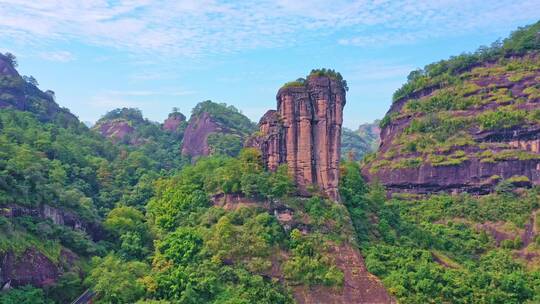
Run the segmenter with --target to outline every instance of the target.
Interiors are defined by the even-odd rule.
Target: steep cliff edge
[[[240,151],[243,143],[248,134],[254,131],[254,125],[249,119],[232,106],[220,103],[215,103],[211,101],[205,101],[198,104],[193,110],[185,131],[181,152],[185,156],[195,158],[212,154],[221,154],[233,156],[237,155]]]
[[[286,84],[277,92],[277,111],[271,110],[264,115],[259,124],[259,133],[248,141],[247,145],[256,147],[261,150],[264,163],[269,170],[275,171],[280,164],[287,164],[290,173],[294,178],[300,194],[308,195],[311,187],[316,186],[334,200],[339,200],[338,186],[339,174],[339,164],[341,155],[341,136],[343,108],[345,104],[346,83],[342,79],[339,73],[314,70],[306,79]]]
[[[54,92],[49,90],[45,92],[41,91],[37,86],[37,81],[32,77],[21,76],[16,69],[16,60],[9,54],[5,55],[0,53],[0,109],[7,108],[12,108],[22,111],[31,112],[37,115],[41,122],[46,122],[53,121],[64,126],[70,126],[79,124],[77,117],[64,108],[60,107],[55,101]]]
[[[537,32],[540,25],[526,29],[532,33],[530,40],[521,39],[516,50],[516,33],[499,46],[469,55],[464,55],[427,66],[424,70],[414,71],[409,77],[409,82],[395,94],[395,101],[382,122],[381,145],[377,155],[368,161],[363,173],[371,180],[379,180],[392,192],[429,193],[435,191],[486,193],[492,190],[503,179],[526,186],[540,183],[540,52],[540,39]]]

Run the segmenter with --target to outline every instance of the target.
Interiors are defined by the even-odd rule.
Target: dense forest
[[[368,183],[362,175],[362,166],[373,159],[373,154],[359,161],[378,144],[376,135],[370,130],[368,140],[361,136],[366,129],[343,131],[339,189],[341,202],[331,201],[314,186],[307,197],[297,196],[294,182],[285,164],[272,173],[265,169],[260,150],[242,147],[244,137],[255,131],[255,125],[234,107],[205,100],[193,109],[192,118],[208,113],[223,125],[235,130],[230,133],[215,133],[207,139],[213,153],[195,160],[181,155],[181,144],[187,124],[184,117],[174,132],[163,131],[162,125],[145,119],[138,109],[118,109],[105,114],[91,130],[65,110],[53,107],[55,99],[40,91],[35,80],[11,75],[0,78],[7,106],[0,108],[0,256],[43,256],[59,276],[56,281],[38,286],[30,284],[8,288],[0,293],[0,304],[35,304],[69,303],[88,289],[95,293],[94,303],[295,303],[294,294],[301,288],[339,290],[346,284],[344,271],[336,266],[333,247],[350,244],[360,250],[370,273],[380,278],[388,292],[401,303],[540,303],[540,214],[540,187],[498,177],[495,191],[485,195],[462,193],[436,193],[425,195],[397,193],[391,196],[377,180]],[[517,63],[510,58],[540,49],[540,22],[516,31],[507,39],[471,54],[465,54],[429,65],[410,74],[407,83],[394,94],[395,102],[429,86],[459,82],[459,75],[482,62],[497,62],[513,71],[539,72],[538,56]],[[426,150],[443,147],[449,138],[457,140],[455,118],[430,120],[434,116],[427,116],[410,125],[402,149]],[[540,121],[538,111],[513,111],[509,109],[478,117],[479,128],[504,128],[523,120]],[[413,102],[406,107],[407,114],[435,112],[435,109],[461,107],[456,99],[442,97]],[[99,131],[104,124],[120,121],[133,128],[133,132],[117,141],[104,137]],[[326,69],[312,71],[310,75],[334,77],[347,86],[340,73]],[[9,103],[20,93],[27,97],[28,107],[20,109]],[[383,127],[398,116],[388,115],[380,123]],[[538,83],[528,95],[539,94]],[[285,86],[294,86],[306,80],[300,79]],[[10,54],[11,65],[16,66],[16,59]],[[458,157],[441,161],[465,161]]]

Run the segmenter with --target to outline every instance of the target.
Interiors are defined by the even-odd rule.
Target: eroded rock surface
[[[210,153],[210,148],[208,144],[208,138],[212,133],[224,131],[218,122],[215,121],[209,113],[202,113],[202,115],[190,118],[189,123],[185,131],[182,146],[182,154],[186,156],[196,157],[203,156],[208,156]]]
[[[381,144],[376,157],[362,171],[367,180],[379,180],[392,192],[424,193],[439,192],[467,192],[483,194],[491,192],[500,181],[509,179],[522,186],[540,185],[540,96],[538,88],[540,55],[535,54],[522,57],[514,57],[502,62],[479,64],[455,76],[458,81],[428,86],[395,101],[386,116],[386,122],[381,131]]]
[[[0,254],[0,286],[7,284],[12,287],[31,285],[38,287],[42,287],[54,284],[65,270],[64,266],[72,265],[78,259],[73,253],[65,249],[60,252],[60,261],[55,262],[34,248],[28,248],[21,254],[17,255],[10,251],[4,254]]]
[[[162,128],[167,131],[170,132],[177,132],[180,125],[186,121],[186,117],[181,113],[171,113],[168,118],[164,121]]]
[[[345,95],[345,89],[340,81],[326,76],[309,76],[304,85],[283,87],[277,92],[277,111],[271,110],[266,113],[260,121],[259,126],[260,131],[258,136],[249,140],[247,145],[259,148],[266,167],[270,170],[275,170],[281,164],[287,164],[290,173],[294,178],[300,194],[308,195],[310,186],[316,186],[334,200],[339,200],[338,186],[343,106],[346,102]]]

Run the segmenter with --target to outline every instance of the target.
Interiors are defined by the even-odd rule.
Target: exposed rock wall
[[[341,82],[332,78],[324,76],[309,76],[304,85],[283,87],[277,92],[277,111],[270,110],[264,115],[259,124],[260,131],[258,137],[250,139],[246,145],[257,147],[261,150],[266,167],[270,170],[275,170],[279,164],[287,164],[290,173],[294,178],[300,193],[307,196],[309,187],[313,185],[318,187],[331,198],[335,200],[339,199],[338,187],[343,105],[345,105],[345,90]]]
[[[203,113],[199,116],[190,118],[189,123],[185,131],[182,146],[182,155],[194,157],[207,156],[210,154],[210,148],[207,141],[210,134],[222,131],[220,124],[214,120],[210,114],[206,113]]]
[[[186,121],[186,117],[183,114],[179,113],[172,113],[164,122],[162,128],[167,131],[170,132],[176,132],[181,124]]]
[[[381,145],[375,158],[362,171],[367,180],[378,180],[392,192],[429,193],[436,191],[454,192],[489,193],[501,180],[511,179],[521,186],[540,185],[540,122],[538,118],[540,111],[540,96],[538,90],[540,55],[534,54],[521,57],[513,57],[501,63],[489,63],[479,65],[456,76],[461,82],[449,83],[428,86],[394,102],[387,114],[388,122],[381,130]],[[460,126],[442,140],[436,139],[438,130],[447,127],[452,120]],[[451,103],[438,105],[428,110],[422,110],[422,105],[445,99],[451,99]],[[491,120],[491,125],[484,125],[482,118],[489,114],[498,114],[497,118]],[[520,117],[518,121],[503,122],[508,117]],[[413,127],[424,124],[425,130]],[[456,102],[466,106],[455,107]]]
[[[2,205],[0,208],[0,215],[9,218],[13,218],[25,216],[41,218],[42,219],[50,219],[54,224],[66,226],[78,230],[86,232],[95,241],[102,240],[105,236],[105,232],[99,222],[95,221],[86,221],[80,218],[77,214],[73,212],[52,207],[48,205],[43,205],[37,208],[29,208],[17,205]]]
[[[129,123],[131,122],[121,119],[115,119],[117,120],[106,121],[99,124],[96,128],[102,136],[111,139],[112,142],[116,143],[120,142],[126,138],[126,137],[131,135],[135,132],[135,128]],[[130,143],[134,144],[133,138]]]

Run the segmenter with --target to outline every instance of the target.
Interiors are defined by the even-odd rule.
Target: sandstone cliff
[[[290,173],[294,178],[300,193],[304,195],[309,194],[309,188],[316,186],[334,200],[339,200],[338,187],[342,121],[343,108],[345,104],[346,83],[332,75],[321,75],[314,72],[304,81],[299,81],[287,84],[277,92],[277,111],[270,110],[264,115],[259,124],[260,133],[248,141],[247,145],[260,148],[265,166],[270,170],[275,170],[279,164],[287,164]]]
[[[182,145],[182,155],[194,157],[203,156],[208,156],[210,153],[210,148],[208,144],[208,137],[213,133],[220,133],[227,132],[227,130],[222,128],[208,113],[203,113],[202,115],[190,118],[185,134]]]
[[[180,127],[184,125],[186,122],[186,117],[182,113],[176,112],[172,112],[174,113],[169,114],[168,118],[165,120],[162,126],[163,130],[170,132],[178,132]]]
[[[487,193],[503,180],[526,186],[540,183],[540,87],[540,55],[533,51],[526,54],[478,63],[454,75],[446,75],[435,77],[421,76],[414,84],[422,82],[429,83],[396,99],[382,123],[381,145],[376,157],[365,167],[364,174],[371,180],[377,179],[393,192],[429,193],[435,191]]]
[[[223,154],[233,156],[238,154],[246,137],[254,130],[254,125],[249,119],[232,106],[228,106],[225,104],[215,103],[210,101],[206,101],[198,104],[194,109],[186,127],[182,144],[182,155],[195,158],[212,154]]]

